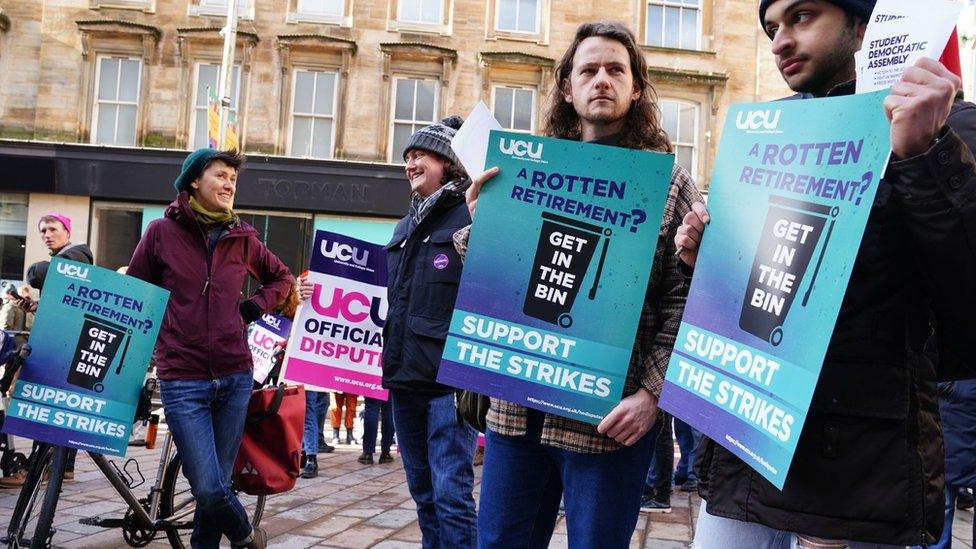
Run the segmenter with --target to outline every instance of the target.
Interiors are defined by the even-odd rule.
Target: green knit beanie
[[[174,186],[177,192],[189,191],[190,184],[200,176],[210,161],[219,154],[219,151],[209,148],[201,148],[188,155],[183,163],[181,172],[174,182]]]

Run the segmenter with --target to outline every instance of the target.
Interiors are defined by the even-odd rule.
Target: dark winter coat
[[[941,384],[939,406],[945,444],[945,481],[947,485],[976,488],[976,379]]]
[[[89,264],[93,264],[93,254],[89,246],[85,243],[73,244],[70,243],[52,255],[52,258],[56,257]]]
[[[457,294],[462,268],[461,259],[453,244],[453,233],[472,223],[463,194],[456,192],[445,192],[427,215],[411,232],[410,227],[412,222],[409,215],[399,222],[387,247],[389,276],[388,281],[388,314],[384,330],[383,371],[383,387],[389,389],[403,389],[439,393],[450,393],[453,389],[435,382]]]
[[[943,522],[943,453],[936,394],[936,378],[976,377],[971,341],[976,330],[976,173],[972,148],[976,143],[976,105],[956,101],[948,121],[949,128],[924,156],[890,163],[884,180],[880,183],[818,383],[783,491],[779,490],[730,452],[711,441],[704,443],[698,459],[700,493],[707,501],[710,514],[767,525],[776,529],[834,539],[913,545],[938,540]],[[929,310],[935,316],[939,360],[922,350],[931,333]],[[846,85],[833,90],[832,96],[854,91]]]
[[[263,285],[250,299],[263,311],[269,311],[286,296],[294,282],[286,266],[258,239],[257,232],[242,220],[229,227],[219,238],[211,256],[208,251],[204,232],[189,206],[186,193],[181,193],[167,209],[164,218],[151,222],[132,256],[127,273],[171,291],[154,353],[158,378],[165,380],[213,379],[252,369],[251,354],[246,339],[246,327],[240,311],[241,293],[249,273]]]

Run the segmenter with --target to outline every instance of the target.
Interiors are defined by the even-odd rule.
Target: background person
[[[381,452],[378,462],[382,464],[394,461],[391,450],[395,434],[395,430],[392,413],[392,407],[389,400],[385,401],[364,396],[365,401],[364,418],[363,416],[364,430],[362,440],[363,452],[358,459],[358,463],[372,464],[376,446],[376,442],[380,421],[382,416],[382,429]]]
[[[87,264],[93,264],[93,253],[86,243],[71,243],[72,224],[70,217],[57,212],[48,212],[38,220],[38,233],[51,258],[61,258]],[[31,265],[28,269],[28,283],[39,291],[41,291],[50,261],[42,261]],[[0,488],[20,488],[26,478],[26,470],[20,470],[0,479]],[[74,479],[77,450],[71,448],[67,453],[65,471],[62,479],[69,482]],[[37,301],[28,296],[19,296],[18,305],[30,315],[36,313]],[[38,444],[34,443],[32,454],[38,450]]]
[[[333,445],[337,445],[341,443],[340,434],[340,429],[344,424],[346,436],[344,444],[351,445],[356,443],[353,433],[355,422],[358,399],[358,395],[353,394],[346,392],[333,392],[334,400],[334,405],[331,412],[331,424],[333,431]]]
[[[174,185],[178,194],[161,219],[152,221],[137,246],[129,265],[128,274],[171,291],[155,350],[157,372],[168,428],[172,433],[196,502],[192,547],[218,547],[222,534],[236,547],[263,548],[267,540],[264,531],[250,526],[246,512],[230,488],[232,468],[240,445],[253,382],[251,351],[245,337],[245,327],[285,298],[294,280],[282,262],[262,243],[253,227],[240,220],[233,208],[238,173],[245,159],[235,151],[200,149],[189,154]],[[241,293],[249,274],[262,285],[254,295],[241,302]]]

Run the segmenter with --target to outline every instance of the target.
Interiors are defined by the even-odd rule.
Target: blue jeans
[[[935,544],[927,546],[932,549],[951,549],[952,545],[952,528],[954,517],[956,500],[961,487],[946,485],[945,498],[944,522],[942,535],[939,541]],[[973,522],[973,536],[972,541],[976,543],[976,521]]]
[[[556,521],[561,495],[565,501],[569,548],[628,548],[638,519],[643,480],[647,472],[657,427],[643,437],[635,445],[606,453],[587,454],[541,445],[540,440],[542,424],[542,412],[530,411],[526,435],[518,437],[502,435],[490,430],[486,434],[485,455],[478,516],[479,546],[483,548],[527,547],[540,549],[548,546]]]
[[[245,511],[230,487],[232,468],[241,443],[245,419],[253,382],[252,372],[246,371],[212,380],[160,380],[160,390],[167,424],[183,462],[183,473],[189,482],[196,504],[191,545],[195,548],[218,548],[222,533],[233,543],[245,540],[250,534],[252,529]]]
[[[380,417],[382,413],[382,432],[381,449],[382,453],[389,453],[392,445],[395,432],[391,402],[365,397],[364,418],[364,431],[362,439],[363,453],[371,455],[375,452],[377,434],[379,427]]]
[[[674,473],[675,484],[680,484],[687,480],[690,481],[697,481],[697,476],[694,465],[696,450],[701,438],[701,433],[683,421],[675,417],[674,420],[674,436],[677,441],[680,452],[680,457]]]
[[[472,495],[474,482],[473,459],[476,443],[476,431],[458,420],[453,393],[443,395],[394,390],[391,394],[393,414],[409,491],[417,506],[418,521],[422,534],[423,548],[474,548],[477,542],[475,502]]]
[[[703,501],[698,517],[693,544],[694,549],[801,549],[796,535],[788,532],[773,529],[757,523],[753,523],[711,515],[707,513],[707,503]],[[904,546],[898,546],[866,542],[844,541],[848,549],[900,549]]]
[[[306,391],[305,396],[306,402],[304,427],[302,443],[303,452],[308,456],[316,456],[318,451],[318,443],[321,432],[318,421],[320,411],[329,408],[329,392]]]

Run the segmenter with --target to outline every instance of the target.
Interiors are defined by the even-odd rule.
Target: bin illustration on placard
[[[776,196],[769,196],[769,207],[754,260],[739,319],[740,328],[776,346],[782,342],[784,335],[783,326],[797,295],[805,288],[801,306],[807,306],[825,254],[836,219],[840,212],[839,208]],[[807,278],[807,272],[818,246],[820,250],[812,273]]]
[[[103,392],[107,372],[115,362],[115,357],[119,349],[123,349],[115,374],[120,374],[128,347],[130,331],[96,317],[86,314],[66,382],[73,385],[97,392]]]
[[[588,271],[593,257],[602,237],[603,245],[594,280],[588,295],[589,300],[595,299],[612,233],[611,229],[550,213],[542,212],[543,221],[527,293],[523,306],[523,314],[565,328],[571,327],[573,321],[571,310]]]

